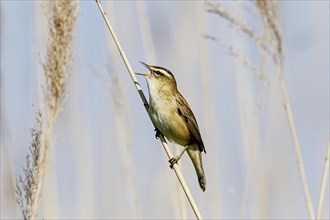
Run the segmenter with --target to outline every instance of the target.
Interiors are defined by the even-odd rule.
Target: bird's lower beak
[[[141,75],[146,77],[150,75],[151,74],[139,73],[134,73],[137,75]]]

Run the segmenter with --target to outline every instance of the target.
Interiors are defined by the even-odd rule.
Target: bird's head
[[[147,64],[143,62],[140,62],[151,72],[147,74],[143,73],[136,73],[137,75],[141,75],[145,77],[150,87],[151,85],[151,84],[158,87],[170,87],[174,89],[176,89],[177,88],[176,81],[173,74],[167,69],[162,67],[156,66],[152,66]]]

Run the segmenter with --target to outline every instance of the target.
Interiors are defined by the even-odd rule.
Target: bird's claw
[[[173,169],[174,164],[178,162],[178,159],[176,157],[172,157],[169,161],[170,165],[170,168]]]
[[[154,132],[155,131],[156,131],[155,138],[158,139],[161,133],[159,130],[160,129],[155,128]]]

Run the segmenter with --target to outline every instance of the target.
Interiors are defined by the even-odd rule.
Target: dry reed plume
[[[42,110],[38,110],[35,117],[35,123],[34,128],[31,129],[31,134],[32,138],[31,143],[29,148],[29,152],[26,158],[26,166],[23,170],[24,176],[21,175],[18,177],[16,191],[18,197],[17,201],[21,209],[22,215],[24,219],[33,219],[37,217],[39,210],[39,208],[33,206],[39,204],[40,196],[37,195],[39,185],[42,180],[40,175],[40,171],[42,164],[41,158],[42,154],[43,147],[42,146],[44,141],[43,138],[43,119]]]
[[[46,13],[49,34],[46,58],[42,65],[45,77],[45,102],[44,107],[37,111],[36,118],[36,123],[32,131],[32,137],[29,154],[27,156],[27,162],[26,166],[23,170],[24,174],[19,176],[17,182],[17,200],[20,207],[24,219],[36,219],[38,216],[44,176],[47,168],[47,164],[51,146],[53,133],[57,116],[63,103],[65,92],[66,81],[69,75],[69,69],[72,58],[72,44],[73,32],[77,15],[77,3],[73,1],[63,0],[59,0],[51,3],[51,11]]]

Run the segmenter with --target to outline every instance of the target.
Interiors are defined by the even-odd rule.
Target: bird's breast
[[[165,97],[159,96],[154,97],[150,96],[150,104],[148,112],[154,124],[160,131],[168,140],[184,146],[188,144],[190,140],[190,133],[183,119],[178,113],[178,107],[174,97],[170,96]]]

